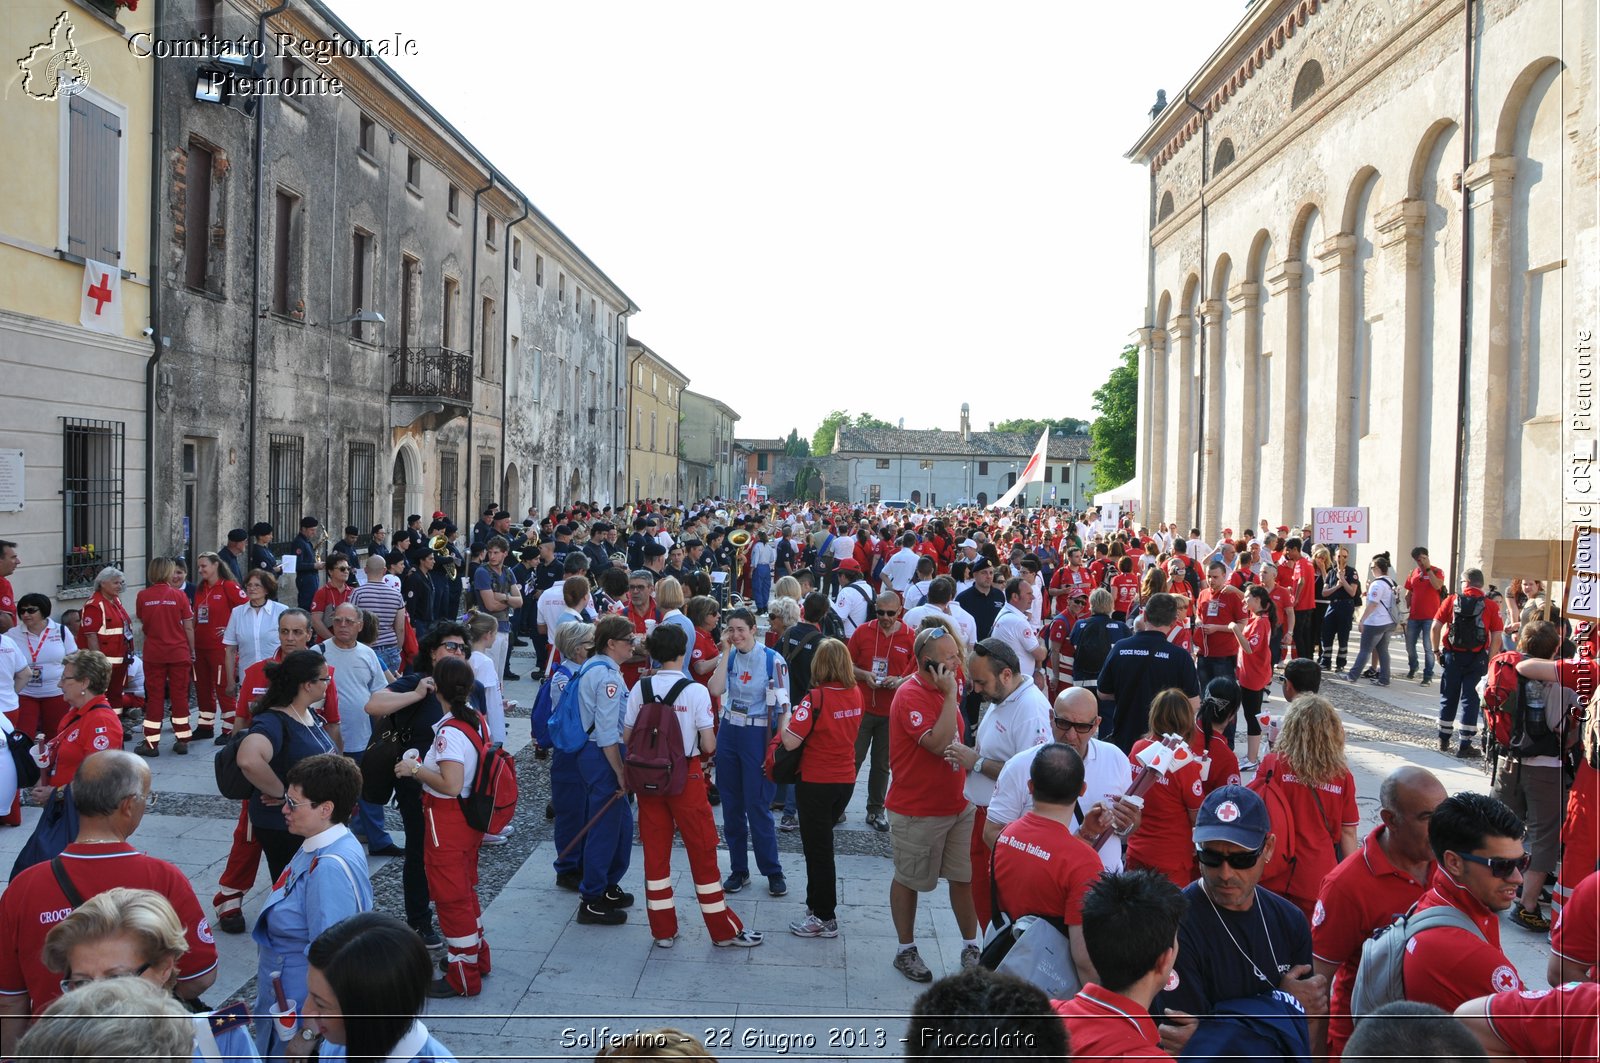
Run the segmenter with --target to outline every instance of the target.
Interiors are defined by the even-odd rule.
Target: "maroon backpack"
[[[656,698],[649,677],[641,681],[642,703],[623,753],[625,787],[631,793],[638,796],[670,797],[681,794],[687,781],[688,759],[684,751],[683,735],[673,703],[677,697],[693,680],[681,677],[660,700]]]
[[[519,794],[515,762],[500,743],[488,743],[477,729],[453,717],[445,721],[446,726],[452,726],[468,737],[478,755],[478,764],[468,795],[458,799],[463,816],[469,828],[484,833],[501,833],[514,817]]]

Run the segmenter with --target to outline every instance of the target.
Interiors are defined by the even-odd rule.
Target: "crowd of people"
[[[1534,580],[1496,590],[1472,567],[1451,584],[1420,545],[1403,577],[1385,552],[1357,572],[1345,547],[1312,543],[1309,528],[1224,529],[1209,546],[1198,531],[1054,511],[882,510],[810,503],[640,504],[623,511],[583,504],[522,521],[492,504],[464,535],[444,512],[326,543],[309,515],[293,543],[294,605],[282,604],[272,526],[236,529],[216,554],[154,560],[130,613],[123,572],[108,567],[77,616],[54,618],[46,595],[11,596],[16,545],[0,541],[0,710],[41,779],[24,789],[25,763],[0,757],[0,804],[15,825],[24,797],[46,811],[0,903],[0,1054],[10,1056],[31,1016],[34,1041],[80,1036],[92,991],[105,1014],[161,1013],[126,982],[193,1004],[216,975],[212,930],[251,934],[259,949],[256,1001],[198,1024],[270,1055],[445,1056],[417,1017],[425,998],[475,997],[492,968],[477,892],[478,851],[510,836],[475,828],[463,812],[491,749],[506,740],[511,647],[532,643],[534,759],[549,770],[556,887],[576,893],[578,925],[625,926],[635,826],[643,850],[646,917],[655,948],[678,943],[671,850],[680,838],[712,945],[754,949],[766,940],[729,903],[759,875],[772,898],[789,893],[779,836],[798,832],[806,885],[790,934],[825,939],[842,935],[833,837],[866,767],[865,827],[888,836],[892,967],[916,984],[936,980],[916,938],[918,904],[943,881],[961,939],[957,969],[918,999],[907,1055],[949,1055],[980,1027],[1089,1060],[1248,1050],[1267,1059],[1475,1043],[1499,1053],[1595,1052],[1600,747],[1593,626],[1569,627]],[[1489,793],[1453,793],[1418,766],[1394,771],[1376,794],[1382,821],[1363,838],[1341,714],[1322,692],[1326,682],[1390,684],[1388,639],[1403,632],[1413,682],[1439,681],[1439,750],[1493,761]],[[209,917],[177,869],[128,844],[148,805],[165,727],[176,755],[209,737],[247,791]],[[1500,949],[1501,911],[1524,930],[1553,936],[1548,992]],[[367,855],[402,859],[403,912],[374,913]],[[1400,991],[1362,982],[1363,945],[1389,925]],[[1068,962],[1050,977],[1028,966],[1023,940],[1048,933],[1063,939]],[[241,908],[264,856],[274,888],[250,927]],[[1353,1000],[1383,1005],[1401,997],[1431,1010],[1351,1016]],[[405,828],[398,843],[383,826],[391,803]],[[1285,707],[1263,712],[1276,683]]]

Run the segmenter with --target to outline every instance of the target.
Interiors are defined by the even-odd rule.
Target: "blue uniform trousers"
[[[758,870],[765,876],[782,873],[777,847],[777,833],[770,808],[775,792],[774,784],[765,777],[763,769],[766,745],[770,733],[768,725],[733,726],[726,722],[718,729],[715,759],[717,784],[722,798],[723,834],[730,853],[730,868],[733,873],[749,874],[747,841],[753,841]]]
[[[557,855],[553,865],[557,875],[581,870],[582,848],[576,847],[563,858],[561,854],[578,834],[586,820],[584,815],[585,799],[583,779],[578,767],[578,754],[570,754],[555,750],[551,758],[551,801],[554,808],[553,841]]]
[[[618,885],[630,865],[633,836],[633,810],[626,797],[611,800],[619,788],[617,777],[609,761],[597,745],[590,741],[576,757],[584,791],[584,825],[599,816],[584,836],[582,844],[582,877],[580,892],[584,900],[597,901],[610,887]],[[610,806],[600,815],[609,800]]]

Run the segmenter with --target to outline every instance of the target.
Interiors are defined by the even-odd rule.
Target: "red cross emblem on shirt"
[[[743,684],[748,684],[752,677],[748,671],[744,671],[739,676],[739,681]]]

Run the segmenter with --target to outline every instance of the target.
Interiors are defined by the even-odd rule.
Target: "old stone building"
[[[1254,4],[1190,81],[1157,113],[1128,155],[1149,172],[1150,270],[1140,361],[1138,481],[1143,514],[1216,533],[1222,527],[1306,520],[1311,506],[1370,506],[1373,550],[1430,545],[1436,558],[1493,567],[1495,539],[1559,537],[1562,409],[1573,383],[1563,364],[1578,326],[1594,321],[1596,266],[1595,8],[1552,0],[1278,0]]]
[[[680,396],[681,413],[680,484],[685,500],[695,500],[707,497],[732,498],[743,486],[743,466],[736,468],[734,457],[735,425],[741,416],[720,400],[686,389]]]
[[[690,379],[646,345],[631,336],[628,341],[626,374],[627,404],[625,423],[628,433],[626,485],[625,499],[633,501],[658,498],[679,499],[680,419],[681,396]]]
[[[1019,433],[971,431],[969,406],[962,404],[959,431],[839,427],[831,457],[844,465],[849,502],[903,501],[915,505],[989,504],[1011,488],[1031,457],[1039,437]],[[1079,509],[1088,504],[1093,468],[1087,436],[1052,431],[1043,480],[1026,486],[1017,503]]]
[[[264,518],[287,541],[304,513],[317,514],[336,536],[342,525],[398,524],[408,514],[444,510],[465,528],[490,499],[519,513],[576,498],[617,498],[622,462],[620,370],[632,302],[469,141],[378,58],[336,55],[321,63],[308,53],[317,43],[356,35],[317,0],[298,0],[267,16],[258,0],[170,0],[160,37],[168,43],[210,38],[264,40],[266,83],[302,90],[229,105],[196,99],[196,77],[219,67],[215,58],[160,58],[157,332],[168,340],[156,378],[158,482],[152,514],[160,550],[214,550],[228,528]]]
[[[0,183],[0,540],[15,543],[21,567],[9,578],[17,594],[45,593],[57,609],[92,592],[94,576],[107,564],[123,567],[129,577],[128,606],[143,579],[148,546],[145,499],[149,490],[147,372],[157,347],[151,339],[151,82],[148,65],[128,50],[126,37],[149,30],[154,18],[148,5],[135,11],[92,0],[74,4],[19,0],[6,4],[0,24],[0,50],[9,60],[0,112],[8,158]]]

